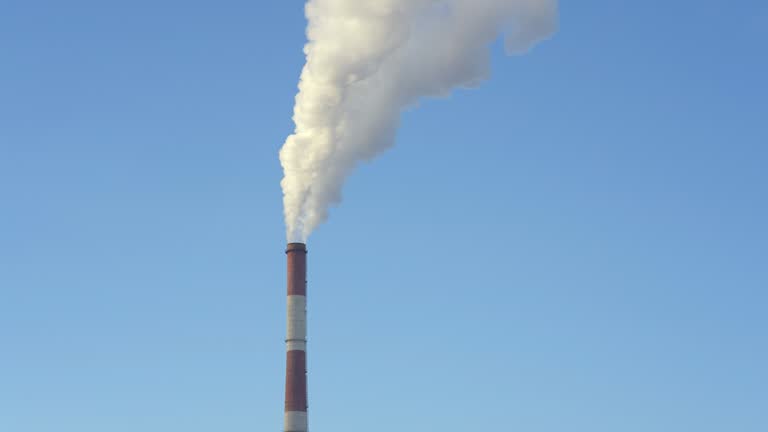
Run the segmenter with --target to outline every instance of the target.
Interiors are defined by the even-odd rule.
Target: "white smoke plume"
[[[557,0],[309,0],[306,6],[308,44],[304,48],[307,61],[302,72],[294,112],[295,132],[288,137],[279,154],[285,175],[281,183],[284,195],[284,207],[288,241],[305,241],[311,232],[327,218],[329,206],[340,202],[344,180],[360,162],[371,159],[393,144],[401,110],[424,97],[447,95],[454,88],[475,86],[488,77],[490,64],[490,45],[503,34],[508,54],[521,53],[553,33],[557,24]]]

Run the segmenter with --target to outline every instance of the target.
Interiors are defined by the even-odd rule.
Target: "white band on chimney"
[[[307,347],[306,341],[296,340],[292,340],[288,339],[290,340],[286,340],[286,351],[306,351],[306,345]]]
[[[288,351],[295,350],[306,350],[306,297],[299,295],[290,295],[287,299],[287,327],[286,348]]]
[[[285,412],[284,423],[284,432],[306,432],[308,429],[308,420],[306,412],[294,411]]]

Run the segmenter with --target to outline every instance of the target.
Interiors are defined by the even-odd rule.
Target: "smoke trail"
[[[488,76],[490,60],[489,45],[503,33],[508,53],[521,53],[556,30],[558,0],[309,0],[306,6],[308,44],[304,48],[307,60],[302,72],[294,111],[295,133],[288,137],[280,152],[284,175],[282,182],[288,241],[305,241],[310,233],[327,218],[329,206],[340,202],[344,180],[359,162],[371,159],[393,144],[401,110],[423,97],[445,95],[455,88],[476,86]]]

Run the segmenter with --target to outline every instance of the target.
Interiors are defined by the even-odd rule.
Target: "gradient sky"
[[[762,1],[584,2],[562,3],[560,32],[527,56],[509,58],[495,45],[493,78],[479,89],[425,102],[405,114],[396,147],[349,179],[344,202],[309,240],[310,428],[316,431],[722,432],[768,431],[768,83],[768,7]],[[303,57],[303,2],[136,0],[130,2],[5,0],[0,9],[0,430],[16,432],[278,431],[282,428],[285,318],[284,245],[278,149],[292,129],[291,110]]]

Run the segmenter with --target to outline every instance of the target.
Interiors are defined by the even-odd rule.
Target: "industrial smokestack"
[[[308,432],[307,409],[306,344],[306,258],[307,252],[305,243],[289,243],[286,248],[287,262],[287,326],[286,349],[286,374],[284,428],[284,432]]]

